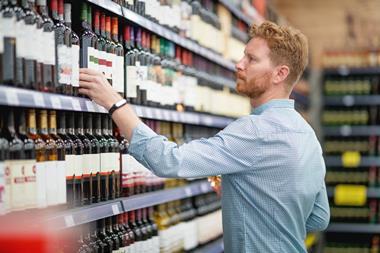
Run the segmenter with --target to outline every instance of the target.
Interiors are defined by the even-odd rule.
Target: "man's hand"
[[[213,189],[217,194],[219,197],[221,194],[221,176],[211,176],[213,177],[208,177],[208,181],[209,181],[211,186]]]
[[[104,107],[108,110],[112,107],[112,105],[123,98],[114,90],[105,77],[102,73],[91,69],[83,68],[80,71],[80,80],[79,85],[80,83],[79,93],[87,96],[95,102],[100,105]]]

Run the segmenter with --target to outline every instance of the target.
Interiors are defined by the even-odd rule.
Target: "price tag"
[[[342,101],[345,106],[350,107],[348,106],[353,106],[355,102],[355,101],[354,97],[350,95],[347,95],[343,97]]]
[[[68,215],[64,216],[64,219],[66,227],[71,227],[75,226],[75,223],[72,215]]]
[[[34,102],[36,107],[39,107],[44,108],[45,106],[44,98],[42,94],[40,93],[35,93],[34,95],[33,93]]]
[[[77,111],[81,111],[81,108],[79,100],[78,100],[74,98],[72,100],[72,105],[74,110]]]
[[[16,90],[10,89],[6,91],[6,97],[8,106],[9,105],[19,105],[19,101]]]
[[[51,96],[50,98],[52,106],[55,109],[62,109],[61,101],[60,101],[59,97],[55,96]]]
[[[120,213],[120,212],[119,208],[117,204],[113,204],[112,207],[113,214],[116,215]]]
[[[208,116],[203,116],[203,120],[204,124],[209,126],[213,125],[213,121],[212,117]]]
[[[340,132],[342,136],[347,136],[351,135],[352,131],[352,130],[351,126],[347,125],[344,125],[346,126],[343,126],[340,128]]]
[[[92,112],[96,111],[94,107],[94,105],[92,101],[87,100],[85,103],[86,103],[86,105],[87,111],[91,111]]]
[[[185,191],[186,197],[190,197],[193,196],[192,189],[190,187],[187,187],[186,189],[185,187]]]
[[[355,151],[347,151],[342,154],[342,163],[343,167],[350,168],[354,168],[359,166],[361,161],[361,156],[359,152]]]
[[[365,205],[367,197],[367,187],[362,185],[337,185],[335,188],[334,199],[334,203],[337,205],[360,206],[361,206]]]

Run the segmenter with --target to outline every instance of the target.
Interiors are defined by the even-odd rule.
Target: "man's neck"
[[[278,93],[280,92],[274,93],[272,93],[268,92],[263,94],[259,97],[250,99],[251,106],[254,108],[256,108],[274,99],[289,99],[290,94]]]

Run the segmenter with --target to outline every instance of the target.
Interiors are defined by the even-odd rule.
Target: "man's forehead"
[[[245,51],[246,54],[258,54],[269,53],[269,51],[270,51],[266,41],[264,39],[257,37],[255,38],[250,39],[246,46]]]

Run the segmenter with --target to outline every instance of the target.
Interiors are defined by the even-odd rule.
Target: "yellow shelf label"
[[[316,234],[307,234],[307,236],[305,240],[305,245],[307,249],[310,249],[316,242],[317,238]]]
[[[361,206],[365,205],[367,197],[367,187],[362,185],[336,185],[335,190],[334,199],[335,205],[360,206]]]
[[[342,163],[343,167],[350,168],[354,168],[359,166],[361,161],[361,156],[359,152],[355,151],[347,151],[342,154]]]

